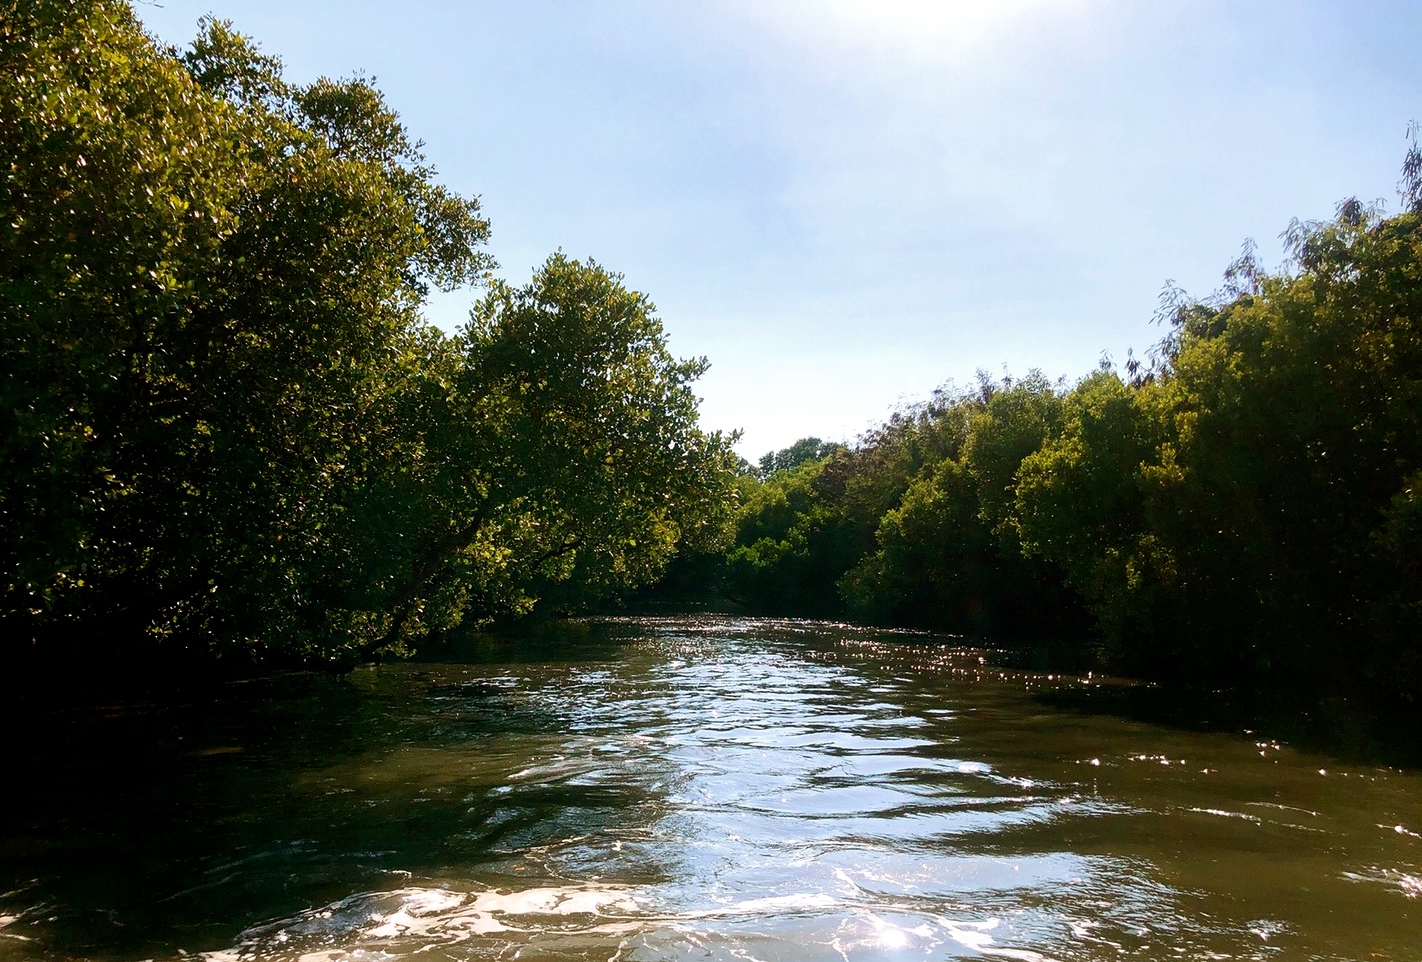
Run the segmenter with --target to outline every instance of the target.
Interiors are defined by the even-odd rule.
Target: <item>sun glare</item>
[[[819,9],[832,20],[852,29],[871,31],[886,40],[896,40],[914,45],[929,44],[954,48],[969,48],[987,41],[1032,13],[1044,11],[1049,5],[1042,0],[900,0],[828,0]]]
[[[1036,31],[1049,22],[1061,24],[1064,16],[1074,20],[1082,8],[1094,5],[1100,0],[779,0],[775,1],[729,0],[742,15],[770,27],[795,42],[818,46],[826,44],[840,54],[854,48],[878,57],[922,63],[976,57],[989,48],[1030,29]]]

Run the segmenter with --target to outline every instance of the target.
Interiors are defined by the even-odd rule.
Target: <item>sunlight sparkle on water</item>
[[[0,944],[13,962],[121,956],[83,948],[72,933],[106,914],[210,962],[428,962],[509,957],[866,962],[883,958],[1114,961],[1124,958],[1260,958],[1261,943],[1284,958],[1413,958],[1422,899],[1416,774],[1382,769],[1351,773],[1272,739],[1165,729],[1108,715],[1058,712],[1022,687],[1020,673],[956,676],[983,656],[951,642],[837,626],[705,616],[602,622],[543,651],[523,640],[507,660],[372,667],[352,682],[313,681],[310,692],[242,700],[195,716],[125,713],[63,749],[75,772],[100,768],[110,745],[151,746],[142,766],[165,776],[126,788],[149,811],[174,811],[196,830],[153,836],[172,871],[93,879],[107,852],[72,855],[116,824],[108,814],[74,817],[88,831],[27,846],[0,898]],[[188,745],[234,745],[255,715],[273,738],[240,754],[194,755]],[[153,915],[93,899],[128,885],[132,904],[161,905],[173,924],[159,931]],[[188,735],[168,758],[163,736],[177,729]],[[209,937],[222,924],[240,936]]]

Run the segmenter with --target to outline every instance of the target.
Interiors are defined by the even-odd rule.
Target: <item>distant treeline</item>
[[[488,228],[476,202],[447,191],[378,91],[362,79],[288,84],[278,63],[224,23],[208,20],[189,50],[160,48],[119,0],[28,0],[0,13],[0,650],[11,673],[22,658],[65,669],[156,653],[170,662],[348,663],[408,648],[428,633],[542,605],[563,608],[653,579],[678,547],[721,538],[733,471],[728,438],[699,430],[693,385],[706,363],[672,358],[651,303],[596,265],[554,255],[525,287],[489,279]],[[420,311],[430,286],[450,290],[469,283],[484,286],[466,327],[453,337],[424,324]]]
[[[1405,210],[1391,217],[1349,199],[1330,222],[1293,223],[1285,237],[1290,262],[1276,275],[1259,269],[1250,244],[1226,273],[1224,289],[1203,302],[1169,290],[1162,303],[1165,337],[1145,359],[1128,358],[1122,371],[1108,361],[1074,384],[1053,383],[1038,374],[940,391],[845,448],[810,438],[743,468],[737,541],[726,553],[682,563],[666,590],[716,592],[757,610],[940,629],[991,638],[1067,642],[1111,669],[1205,686],[1255,686],[1316,697],[1366,694],[1402,706],[1422,697],[1422,167],[1414,132],[1401,187]]]

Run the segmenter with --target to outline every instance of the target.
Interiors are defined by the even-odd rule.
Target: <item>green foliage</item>
[[[734,595],[758,608],[806,614],[849,614],[868,621],[1046,641],[1083,638],[1083,603],[1095,621],[1097,653],[1114,669],[1206,687],[1239,684],[1308,706],[1325,697],[1367,699],[1405,716],[1422,695],[1422,369],[1422,214],[1417,210],[1418,158],[1414,129],[1400,185],[1405,210],[1391,217],[1348,199],[1330,222],[1294,223],[1286,233],[1292,267],[1274,276],[1261,269],[1248,242],[1210,303],[1167,291],[1161,313],[1171,327],[1146,364],[1128,355],[1124,379],[1109,361],[1067,390],[1034,372],[1021,381],[980,379],[974,392],[941,391],[929,401],[898,413],[848,451],[824,452],[813,438],[763,458],[764,482],[748,481],[727,573]]]
[[[806,614],[848,614],[867,621],[1054,642],[1083,642],[1088,609],[1098,635],[1092,646],[1110,668],[1202,687],[1247,686],[1307,707],[1323,698],[1366,699],[1404,718],[1422,695],[1422,504],[1422,219],[1417,209],[1418,155],[1414,137],[1403,170],[1403,212],[1391,217],[1348,199],[1330,222],[1294,223],[1286,233],[1292,267],[1274,276],[1261,269],[1248,242],[1210,303],[1167,292],[1161,313],[1171,327],[1146,364],[1128,355],[1124,379],[1109,362],[1068,389],[1034,372],[1021,381],[980,379],[973,392],[940,391],[928,402],[899,412],[848,450],[826,453],[812,438],[763,459],[765,481],[747,479],[737,536],[725,569],[734,596],[760,609]]]
[[[697,400],[690,385],[707,369],[705,359],[678,361],[666,350],[663,330],[645,296],[625,288],[617,276],[557,254],[549,259],[530,285],[516,289],[498,281],[475,308],[463,337],[466,359],[463,394],[473,409],[467,436],[476,447],[469,459],[483,470],[487,522],[518,534],[520,550],[512,562],[533,586],[573,581],[583,592],[633,586],[654,578],[681,543],[696,551],[718,543],[724,537],[735,462],[726,437],[697,429]]]
[[[732,597],[763,611],[862,618],[999,636],[1079,634],[1079,594],[1094,615],[1108,662],[1138,673],[1215,685],[1220,679],[1415,705],[1422,681],[1422,219],[1415,129],[1399,185],[1405,209],[1392,217],[1348,199],[1333,220],[1291,225],[1289,271],[1266,274],[1247,245],[1213,302],[1166,298],[1170,329],[1147,367],[1129,359],[1124,380],[1109,363],[1068,390],[1039,375],[937,394],[845,447],[807,438],[762,459],[759,472],[732,456],[727,438],[699,430],[692,387],[706,363],[672,358],[651,303],[601,267],[554,254],[524,287],[493,280],[478,203],[447,191],[376,88],[360,78],[290,85],[279,63],[223,22],[207,19],[189,51],[158,50],[118,0],[32,0],[0,18],[0,612],[6,637],[23,646],[139,639],[208,657],[342,663],[409,646],[464,619],[575,606],[655,580],[680,550]],[[427,292],[489,283],[458,337],[427,328],[419,314]]]
[[[1290,241],[1300,269],[1292,276],[1265,278],[1257,294],[1242,296],[1218,312],[1218,333],[1206,338],[1186,333],[1171,377],[1171,410],[1180,436],[1178,498],[1192,511],[1173,511],[1160,526],[1195,579],[1223,598],[1242,597],[1237,604],[1268,672],[1310,684],[1336,679],[1340,638],[1376,638],[1393,621],[1377,618],[1381,590],[1393,580],[1375,552],[1395,501],[1422,464],[1422,219],[1413,211],[1386,220],[1345,203],[1333,223],[1297,226]],[[1244,590],[1225,591],[1218,569]],[[1349,646],[1372,662],[1369,642]],[[1416,675],[1402,685],[1419,690]]]
[[[1106,373],[1089,378],[1069,397],[1065,429],[1059,439],[1025,461],[1017,498],[1017,521],[1026,548],[1060,564],[1096,608],[1117,665],[1160,676],[1204,680],[1226,677],[1297,691],[1346,693],[1366,675],[1370,691],[1414,699],[1422,688],[1416,666],[1417,588],[1403,534],[1412,518],[1411,483],[1422,464],[1422,285],[1422,244],[1416,212],[1387,219],[1346,201],[1334,222],[1295,225],[1288,236],[1298,272],[1280,276],[1257,274],[1223,306],[1191,305],[1176,313],[1177,328],[1164,343],[1166,363],[1149,381],[1133,387]]]
[[[760,462],[769,472],[762,483],[750,485],[743,500],[735,545],[727,554],[724,588],[730,597],[761,611],[836,617],[848,610],[873,618],[861,591],[846,592],[841,580],[876,550],[876,532],[885,513],[894,508],[912,483],[948,453],[960,451],[966,432],[965,413],[945,395],[938,395],[928,403],[896,413],[885,425],[865,436],[853,450],[808,438],[787,449],[766,455]]]
[[[1112,372],[1101,371],[1086,378],[1064,399],[1062,433],[1022,460],[1013,520],[1025,551],[1059,565],[1076,588],[1092,603],[1109,641],[1133,630],[1131,619],[1142,611],[1141,595],[1155,588],[1142,561],[1158,550],[1144,530],[1143,466],[1159,436],[1157,420],[1150,417],[1150,407],[1139,404],[1139,394]],[[1100,602],[1114,586],[1126,593],[1115,607]]]
[[[844,488],[844,509],[854,526],[862,549],[873,550],[875,529],[883,515],[897,505],[910,485],[945,458],[958,458],[968,435],[968,423],[976,409],[976,399],[940,390],[927,402],[895,412],[885,424],[863,435],[851,456],[843,461],[839,472]]]
[[[822,460],[839,451],[845,450],[843,445],[823,441],[815,437],[807,437],[797,441],[789,447],[762,456],[758,462],[759,470],[762,475],[769,475],[779,471],[790,470],[810,461]]]
[[[848,574],[840,586],[858,616],[895,624],[943,629],[997,638],[1077,636],[1081,630],[1076,602],[1052,567],[1023,556],[1010,513],[1021,462],[1060,429],[1062,401],[1051,384],[1035,371],[1025,380],[994,385],[984,379],[977,394],[962,394],[946,405],[942,395],[934,418],[940,423],[939,436],[956,441],[938,450],[948,452],[929,470],[919,472],[894,507],[883,514],[876,531],[877,549]]]
[[[885,513],[876,529],[877,551],[865,557],[840,583],[856,614],[869,620],[893,624],[924,625],[985,634],[992,631],[982,585],[984,568],[991,565],[994,544],[990,530],[977,519],[977,491],[961,461],[945,458],[931,473],[912,482],[896,507]]]
[[[758,610],[820,616],[846,613],[870,622],[945,629],[999,638],[1081,633],[1079,610],[1055,571],[1040,561],[1024,558],[1005,514],[989,514],[990,507],[1010,503],[1018,465],[1059,424],[1061,400],[1052,386],[1036,373],[1020,383],[984,384],[975,392],[940,391],[926,403],[900,411],[851,450],[830,450],[821,458],[771,472],[763,482],[747,481],[735,546],[728,552],[725,576],[728,594]],[[766,456],[761,463],[769,467],[810,453],[819,443],[809,438],[795,447]]]
[[[776,472],[763,482],[748,484],[743,496],[735,543],[726,555],[725,590],[729,596],[756,609],[773,613],[831,617],[841,610],[835,584],[856,558],[853,532],[838,502],[839,491],[829,461],[808,461],[795,468]]]
[[[998,533],[1007,537],[1007,550],[1015,551],[1014,529],[1010,522],[1020,467],[1024,460],[1062,432],[1063,402],[1057,388],[1038,371],[1033,371],[1024,379],[991,391],[983,408],[975,411],[962,457],[975,484],[981,519]]]
[[[690,386],[705,364],[672,360],[649,304],[603,270],[555,256],[526,289],[494,284],[460,339],[426,328],[419,314],[427,290],[484,281],[494,263],[480,250],[489,233],[476,202],[447,191],[378,91],[361,79],[288,85],[277,62],[223,23],[208,19],[188,53],[156,49],[123,4],[109,0],[35,0],[0,20],[0,377],[0,541],[5,573],[0,615],[13,639],[94,638],[93,626],[216,656],[345,661],[403,647],[422,633],[561,593],[565,601],[651,578],[676,548],[719,529],[731,467],[725,439],[698,431]]]

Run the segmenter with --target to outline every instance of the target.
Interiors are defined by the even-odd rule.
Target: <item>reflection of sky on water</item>
[[[271,728],[266,744],[237,744],[253,717],[203,736],[161,786],[189,785],[178,812],[196,826],[162,854],[172,869],[132,880],[135,900],[159,906],[143,915],[123,902],[90,905],[88,919],[105,910],[130,927],[169,925],[168,941],[108,954],[121,960],[224,947],[213,959],[493,958],[752,959],[994,958],[1087,960],[1179,954],[1262,959],[1279,950],[1342,957],[1409,944],[1407,912],[1420,905],[1418,839],[1400,806],[1415,802],[1416,776],[1338,771],[1275,744],[1049,711],[1030,697],[1034,681],[983,669],[980,655],[915,636],[790,623],[628,620],[546,659],[524,658],[465,665],[397,665],[359,672],[335,692],[250,709]],[[45,955],[8,952],[44,918],[77,911],[79,897],[58,868],[41,888],[0,901],[0,958]]]

